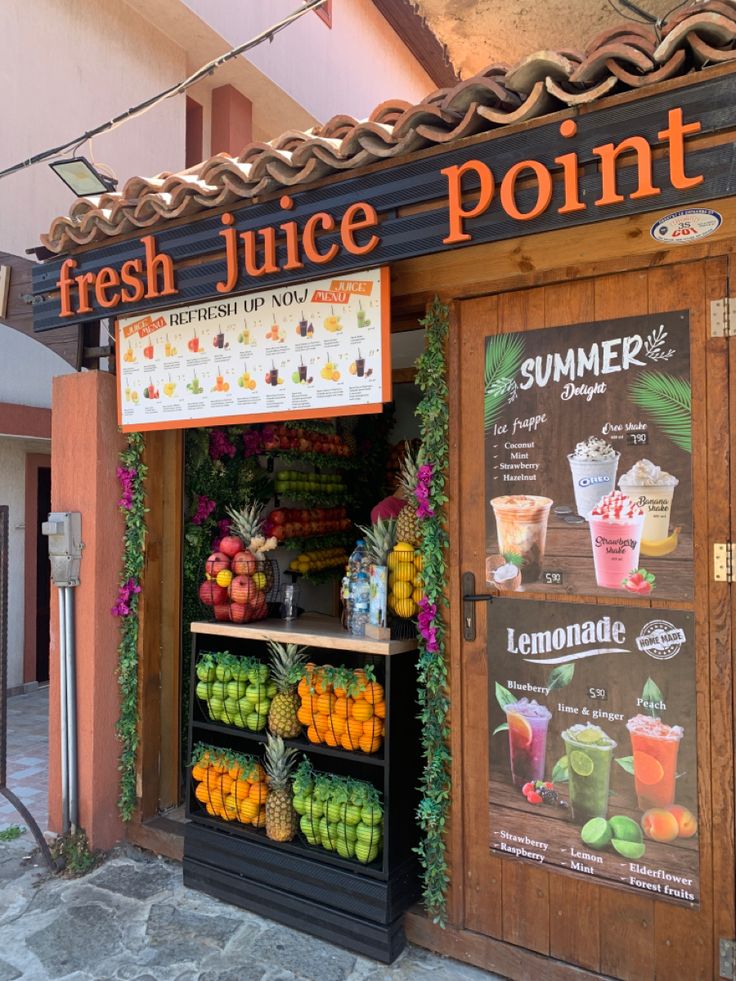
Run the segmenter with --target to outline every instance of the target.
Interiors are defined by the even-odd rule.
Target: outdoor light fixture
[[[74,193],[80,197],[101,194],[107,192],[114,191],[117,185],[117,179],[104,174],[84,157],[74,157],[53,162],[49,166]]]

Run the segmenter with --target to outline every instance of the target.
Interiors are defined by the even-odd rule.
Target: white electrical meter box
[[[42,533],[48,537],[52,580],[56,586],[78,586],[79,582],[82,549],[84,545],[81,538],[81,514],[77,512],[51,512],[47,521],[42,523]]]

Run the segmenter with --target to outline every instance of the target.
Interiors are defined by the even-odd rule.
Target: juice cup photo
[[[544,779],[547,731],[551,713],[546,707],[522,697],[518,702],[504,706],[508,725],[510,760],[512,779],[516,787],[521,787],[529,781]]]
[[[561,734],[565,747],[568,763],[570,806],[573,820],[582,825],[592,817],[607,817],[610,774],[613,752],[617,744],[598,726],[591,724],[576,724]]]
[[[278,370],[274,368],[269,371],[269,384],[275,387],[278,383]]]
[[[300,381],[306,381],[307,377],[307,367],[304,365],[298,365],[298,376]]]
[[[541,573],[545,549],[548,519],[552,501],[549,497],[530,495],[507,495],[490,499],[496,523],[498,542],[498,551],[507,558],[512,555],[520,558],[522,583],[537,581]]]
[[[361,358],[357,358],[355,363],[356,367],[356,375],[361,378],[364,374],[365,364],[365,359]]]
[[[616,481],[616,476],[620,454],[616,453],[610,458],[597,460],[593,459],[579,459],[573,454],[568,454],[568,461],[570,466],[577,513],[586,518],[601,498],[615,489]]]
[[[683,735],[683,729],[679,726],[672,727],[651,716],[638,715],[626,722],[632,746],[635,786],[639,808],[643,810],[653,807],[667,807],[675,802],[677,760],[680,742]]]
[[[640,548],[645,513],[627,497],[619,492],[614,492],[601,499],[588,516],[597,585],[606,588],[622,588],[623,581],[630,573],[638,568]]]

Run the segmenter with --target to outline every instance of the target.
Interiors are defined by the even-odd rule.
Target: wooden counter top
[[[315,614],[306,614],[290,622],[277,619],[270,619],[244,624],[221,622],[192,622],[190,632],[195,633],[252,640],[271,640],[282,643],[298,643],[317,648],[347,650],[367,654],[392,655],[416,650],[417,644],[416,639],[382,641],[354,636],[344,629],[337,618]]]

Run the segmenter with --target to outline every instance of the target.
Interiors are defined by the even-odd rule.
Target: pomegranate
[[[206,580],[199,586],[199,597],[202,603],[208,606],[213,606],[227,602],[227,590],[223,587],[219,585],[213,580]]]
[[[244,543],[238,536],[232,535],[223,537],[220,543],[220,551],[230,558],[234,557],[239,552],[245,549]]]
[[[254,555],[250,551],[246,550],[237,553],[233,558],[231,566],[233,572],[235,576],[252,575],[256,570],[256,560]]]
[[[239,575],[232,580],[229,587],[229,594],[231,601],[235,604],[242,604],[253,601],[258,591],[253,581],[249,576]]]
[[[217,551],[210,554],[205,563],[206,574],[214,578],[220,570],[230,569],[230,561],[228,556],[222,551]]]

